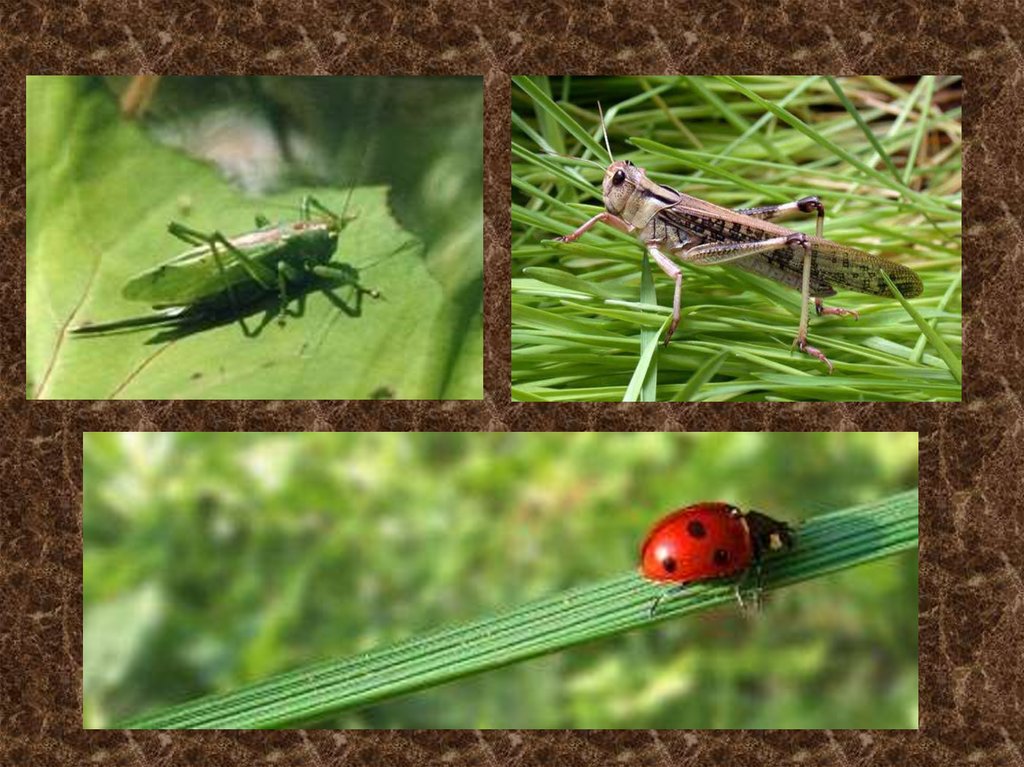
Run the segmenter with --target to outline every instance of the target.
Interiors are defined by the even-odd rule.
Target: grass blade
[[[905,299],[888,276],[881,270],[880,273],[885,280],[894,296],[912,318],[946,365],[958,384],[962,383],[962,366],[960,358],[952,351],[941,336],[911,303]]]
[[[732,582],[698,583],[680,595],[663,601],[654,619],[648,613],[652,600],[664,588],[628,572],[462,625],[429,633],[346,659],[308,666],[225,694],[204,698],[121,723],[119,727],[140,729],[203,728],[227,729],[285,727],[316,721],[330,715],[503,666],[563,650],[575,645],[734,602]],[[916,551],[918,543],[918,493],[914,489],[879,501],[810,518],[797,529],[795,549],[766,563],[764,578],[765,589],[777,589],[902,552]]]

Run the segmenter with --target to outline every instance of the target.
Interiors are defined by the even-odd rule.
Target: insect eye
[[[612,184],[615,186],[620,186],[625,180],[626,176],[623,170],[619,170],[614,173],[612,180]]]

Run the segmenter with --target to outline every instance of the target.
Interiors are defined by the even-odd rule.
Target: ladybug
[[[649,532],[641,547],[641,574],[651,581],[676,583],[656,598],[649,611],[652,616],[662,598],[683,590],[691,583],[725,578],[743,573],[736,585],[737,600],[743,605],[740,587],[751,569],[755,570],[759,595],[762,561],[765,554],[792,548],[794,535],[789,525],[756,511],[743,512],[731,504],[719,502],[703,502],[674,511],[657,522]]]

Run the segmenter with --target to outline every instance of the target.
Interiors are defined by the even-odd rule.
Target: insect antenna
[[[394,257],[399,255],[406,250],[413,249],[420,243],[415,239],[408,239],[389,253],[381,256],[368,264],[358,267],[360,272],[364,272],[376,266],[388,261]]]
[[[355,189],[355,183],[349,187],[349,189],[345,199],[344,205],[340,214],[337,222],[339,226],[343,225],[346,219],[346,215]]]
[[[614,162],[614,158],[611,150],[603,112],[600,102],[597,103],[600,119],[602,132],[606,148],[608,152],[609,162]]]

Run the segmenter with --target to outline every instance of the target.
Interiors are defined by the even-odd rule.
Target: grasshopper
[[[645,170],[628,160],[614,161],[605,132],[605,140],[611,162],[605,172],[602,188],[605,210],[591,218],[570,234],[556,239],[561,242],[573,242],[600,221],[638,238],[660,269],[674,281],[673,313],[664,341],[668,345],[680,321],[682,271],[676,260],[694,265],[729,264],[772,279],[801,291],[801,312],[799,328],[794,343],[800,350],[826,364],[831,374],[834,366],[820,350],[806,343],[810,298],[813,293],[816,313],[859,317],[854,310],[823,306],[822,297],[835,296],[836,286],[872,295],[891,295],[880,271],[885,272],[905,297],[916,297],[924,290],[919,275],[905,266],[823,238],[825,205],[814,195],[784,204],[733,210],[721,207],[649,180]],[[816,214],[816,236],[808,236],[770,221],[800,214]]]
[[[313,276],[356,287],[358,301],[364,293],[379,299],[380,292],[361,286],[357,268],[343,263],[329,263],[337,248],[340,233],[356,216],[335,213],[308,194],[301,200],[299,221],[273,224],[264,215],[256,215],[256,230],[228,238],[219,232],[204,233],[177,222],[170,222],[168,232],[192,247],[184,252],[129,279],[122,288],[122,296],[130,300],[150,303],[157,313],[112,322],[82,325],[71,331],[77,334],[101,333],[135,327],[186,323],[206,319],[228,307],[235,313],[246,335],[252,335],[242,319],[241,305],[274,292],[279,295],[281,316],[287,313],[288,285],[302,285]]]

